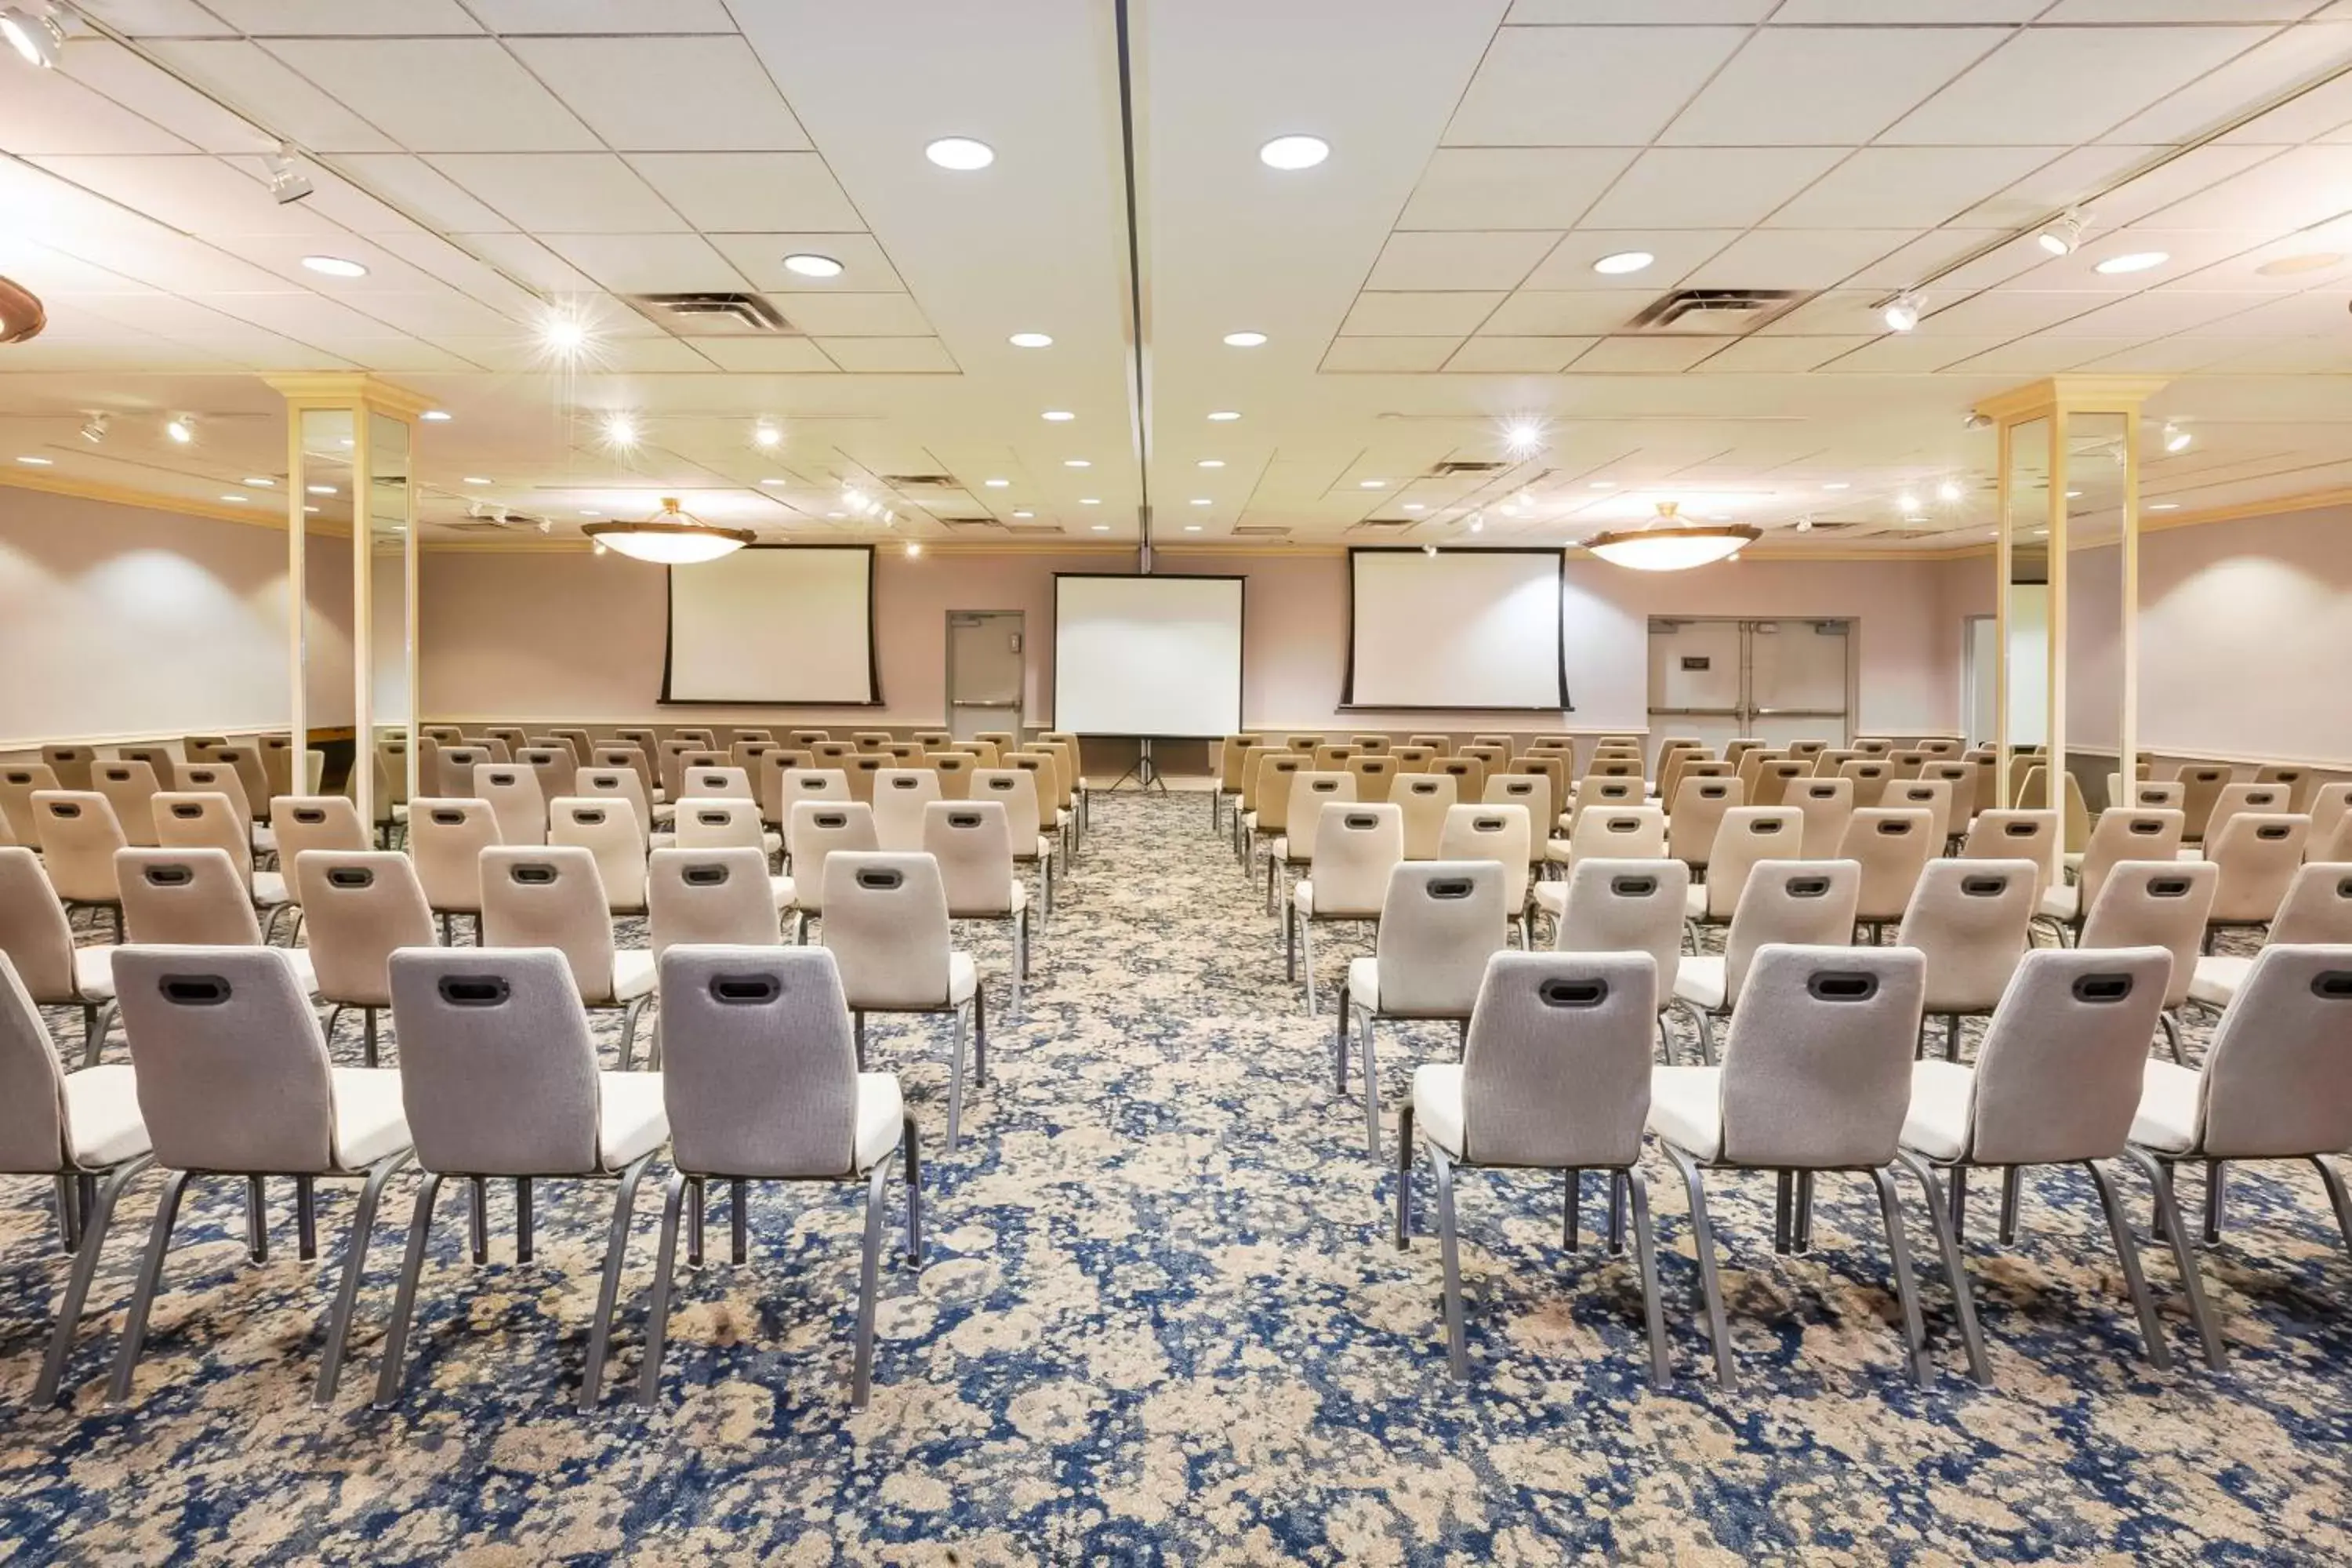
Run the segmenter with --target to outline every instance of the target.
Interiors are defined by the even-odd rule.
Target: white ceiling
[[[455,417],[424,428],[417,468],[436,524],[488,500],[556,522],[651,511],[658,496],[784,537],[869,534],[843,489],[879,497],[906,534],[1003,536],[997,525],[1131,541],[1148,492],[1161,541],[1414,539],[1556,543],[1678,500],[1687,514],[1829,526],[1775,541],[1800,549],[1950,547],[1985,526],[1991,439],[1961,427],[1978,398],[2060,371],[2169,375],[2151,411],[2198,439],[2148,467],[2147,500],[2192,511],[2352,484],[2352,4],[2311,0],[1192,0],[1137,5],[1133,43],[1140,320],[1132,313],[1112,12],[1093,0],[909,0],[860,6],[793,0],[87,0],[58,72],[0,64],[0,268],[45,297],[49,331],[0,353],[0,468],[268,512],[285,444],[265,372],[372,369],[434,398]],[[1789,289],[1795,306],[1746,335],[1641,331],[1633,318],[1675,288]],[[759,337],[672,336],[616,296],[687,289],[763,295],[790,330]],[[1298,174],[1264,168],[1257,146],[1289,132],[1326,137],[1329,162]],[[268,196],[265,156],[295,142],[318,195],[284,207]],[[551,363],[538,332],[551,308],[594,325],[587,363]],[[2093,216],[2077,255],[2047,258],[2031,228],[2074,203]],[[998,159],[977,174],[939,170],[921,149],[950,133],[986,140]],[[1497,470],[1436,478],[1440,464],[1501,460],[1511,423],[1539,426],[1542,448]],[[1915,334],[1886,333],[1877,310],[1891,292],[1926,283],[1927,316]],[[2154,248],[2168,264],[2124,277],[2092,270],[2102,258]],[[363,262],[366,278],[337,281],[301,268],[316,253]],[[1657,258],[1636,275],[1596,275],[1594,259],[1637,248]],[[782,269],[799,250],[844,263],[827,281]],[[640,445],[603,445],[606,413],[634,416]],[[197,414],[197,443],[169,446],[163,416]],[[102,447],[75,435],[91,410],[116,416]],[[1148,371],[1138,408],[1127,356],[1139,338]],[[758,419],[786,432],[773,452],[751,444]]]

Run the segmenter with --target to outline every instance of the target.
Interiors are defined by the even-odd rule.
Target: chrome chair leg
[[[637,1397],[641,1406],[650,1407],[656,1403],[671,1291],[673,1285],[681,1204],[689,1182],[685,1173],[673,1171],[666,1188],[657,1255],[648,1309],[646,1346]]]
[[[142,1259],[131,1300],[108,1391],[107,1404],[119,1405],[128,1398],[177,1214],[191,1172],[169,1171],[159,1202],[147,1251]]]
[[[907,1233],[907,1257],[909,1264],[920,1268],[923,1253],[921,1228],[921,1164],[917,1125],[913,1117],[908,1115],[902,1123],[902,1142],[904,1160],[904,1178],[908,1190]]]
[[[1443,1305],[1446,1331],[1450,1375],[1456,1381],[1465,1381],[1469,1375],[1461,1294],[1454,1195],[1454,1163],[1444,1149],[1433,1146],[1432,1160],[1435,1173],[1443,1284]]]
[[[955,1153],[959,1146],[966,1065],[966,1026],[963,1010],[958,1006],[952,1013],[952,1051],[947,1149],[950,1155]]]
[[[1412,1106],[1409,1100],[1401,1108],[1398,1152],[1396,1169],[1397,1179],[1393,1243],[1398,1251],[1408,1248],[1411,1227],[1412,1192],[1411,1187],[1414,1158]]]
[[[1690,1154],[1668,1143],[1664,1151],[1683,1175],[1688,1192],[1702,1305],[1713,1343],[1719,1386],[1728,1391],[1738,1387],[1738,1376],[1729,1344],[1712,1236],[1699,1165]]]
[[[1896,1161],[1919,1179],[1927,1201],[1932,1228],[1950,1285],[1972,1380],[1983,1386],[1991,1386],[1992,1377],[1973,1299],[1972,1288],[1936,1173],[1932,1166],[1908,1151],[1897,1150]]]
[[[1637,1266],[1643,1288],[1645,1321],[1651,1352],[1651,1383],[1654,1387],[1664,1388],[1671,1381],[1671,1368],[1664,1327],[1654,1228],[1649,1208],[1646,1181],[1639,1167],[1630,1167],[1618,1174],[1630,1199]]]
[[[593,1413],[601,1393],[604,1365],[608,1352],[619,1287],[636,1190],[654,1155],[650,1152],[638,1157],[621,1172],[595,1317],[592,1323],[579,1407],[583,1414]]]
[[[2095,1161],[2084,1162],[2099,1194],[2141,1331],[2146,1354],[2151,1365],[2161,1371],[2169,1369],[2173,1361],[2147,1283],[2136,1243],[2113,1175]]]
[[[142,1153],[116,1167],[100,1185],[95,1199],[81,1216],[79,1242],[56,1323],[33,1395],[33,1405],[43,1408],[57,1402],[66,1366],[117,1202],[130,1182],[150,1165],[152,1157]]]
[[[2160,1232],[2170,1243],[2208,1367],[2217,1370],[2225,1364],[2226,1353],[2222,1337],[2208,1306],[2188,1233],[2179,1209],[2170,1164],[2135,1146],[2127,1146],[2126,1152],[2151,1181],[2157,1210],[2163,1221]]]
[[[331,1313],[328,1335],[313,1397],[314,1405],[322,1409],[331,1407],[337,1388],[359,1293],[364,1279],[365,1266],[381,1195],[391,1176],[413,1156],[413,1150],[403,1150],[370,1166],[352,1219],[344,1268]]]
[[[1915,1380],[1923,1388],[1933,1385],[1934,1370],[1927,1351],[1924,1325],[1912,1271],[1898,1192],[1890,1171],[1885,1167],[1874,1168],[1869,1173],[1878,1190],[1899,1303],[1903,1313],[1907,1349]]]
[[[386,1410],[394,1404],[399,1390],[405,1343],[418,1285],[428,1246],[434,1206],[444,1176],[437,1173],[425,1172],[414,1209],[401,1274],[386,1329],[373,1407]]]
[[[885,1214],[885,1185],[889,1164],[887,1158],[877,1162],[869,1175],[853,1369],[852,1409],[864,1410],[870,1394],[874,1333],[878,1304],[878,1266]]]

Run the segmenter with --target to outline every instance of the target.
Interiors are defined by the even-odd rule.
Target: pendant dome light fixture
[[[582,532],[599,544],[640,561],[672,565],[699,563],[718,559],[756,541],[753,531],[709,524],[684,512],[677,498],[663,498],[659,515],[646,521],[601,522],[583,525]]]
[[[1603,531],[1581,542],[1581,547],[1609,563],[1640,571],[1657,572],[1685,570],[1723,560],[1760,537],[1761,530],[1748,524],[1686,524],[1678,520],[1678,502],[1658,501],[1656,521],[1643,529]]]

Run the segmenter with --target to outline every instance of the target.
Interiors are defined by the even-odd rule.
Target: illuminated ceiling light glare
[[[1611,276],[1636,273],[1651,266],[1656,258],[1650,252],[1633,250],[1605,256],[1593,262],[1592,270],[1597,273]]]
[[[1483,513],[1475,513],[1468,525],[1469,531],[1473,533],[1477,533],[1483,531],[1484,524]]]
[[[1270,168],[1286,172],[1307,169],[1322,163],[1328,157],[1329,146],[1322,138],[1306,134],[1289,134],[1271,139],[1259,151],[1260,161]]]
[[[1938,499],[1947,503],[1957,503],[1962,500],[1965,492],[1962,485],[1956,480],[1948,479],[1939,484],[1937,491]]]
[[[1213,498],[1192,498],[1191,504],[1196,507],[1207,507],[1213,504]]]
[[[2147,510],[2153,511],[2167,511],[2178,510],[2180,503],[2175,502],[2150,503]]]
[[[972,172],[988,167],[994,160],[994,151],[987,144],[975,139],[959,136],[950,136],[934,140],[925,148],[926,157],[937,166],[958,172]]]
[[[1184,524],[1184,531],[1196,533],[1202,531],[1202,524]]]
[[[221,501],[236,504],[245,504],[249,502],[249,498],[242,494],[233,493],[223,493],[220,498]]]
[[[1026,509],[1015,509],[1011,515],[1017,520],[1026,520],[1034,518],[1034,510]]]
[[[1091,467],[1090,460],[1082,458],[1064,459],[1064,467],[1074,468],[1087,468]]]
[[[103,411],[92,413],[81,426],[79,432],[82,439],[93,445],[101,444],[108,433],[110,423],[110,415]]]
[[[485,486],[494,482],[490,478],[478,476],[467,476],[463,478],[462,482],[467,485],[478,486]]]
[[[1918,325],[1924,304],[1924,298],[1916,290],[1906,290],[1887,302],[1883,308],[1882,318],[1887,330],[1897,332],[1910,332]]]
[[[1097,532],[1107,532],[1110,531],[1110,525],[1107,523],[1097,523],[1092,526],[1092,531]]]
[[[1052,346],[1054,340],[1049,334],[1038,331],[1020,331],[1011,334],[1009,341],[1013,346],[1027,349],[1039,349]]]
[[[276,483],[274,478],[267,477],[248,476],[239,481],[249,488],[274,488]]]
[[[1226,466],[1224,460],[1214,458],[1205,458],[1198,460],[1196,467],[1212,469],[1221,468]]]
[[[1843,491],[1852,488],[1848,481],[1831,481],[1823,484],[1822,489],[1827,491]]]
[[[1222,340],[1225,345],[1242,348],[1251,348],[1261,346],[1267,342],[1267,335],[1261,331],[1245,330],[1226,333]]]
[[[16,460],[22,465],[39,467],[53,466],[54,460],[46,457],[29,456],[20,456]]]
[[[1438,553],[1436,546],[1433,543],[1423,545],[1423,552],[1427,556],[1433,557]]]
[[[2253,269],[2263,276],[2289,276],[2304,272],[2326,269],[2341,264],[2346,258],[2345,253],[2320,251],[2284,257],[2261,264]]]
[[[1606,479],[1589,480],[1588,488],[1596,490],[1605,490],[1617,488],[1617,481]]]
[[[1365,489],[1378,489],[1385,488],[1387,480],[1378,479],[1369,479],[1359,481],[1359,488]]]
[[[910,540],[905,544],[904,552],[908,558],[919,558],[923,552],[923,547],[920,542]]]
[[[336,486],[320,484],[306,486],[306,492],[312,495],[331,496],[337,493]]]
[[[784,486],[788,481],[778,478],[762,478],[758,482],[761,487],[777,488]]]
[[[1808,516],[1800,518],[1795,526],[1795,531],[1799,532],[1807,532],[1811,531],[1813,527],[1813,520]]]
[[[12,5],[0,10],[0,35],[26,63],[41,68],[55,68],[65,39],[62,25],[45,5],[32,8]]]
[[[1001,478],[990,478],[983,481],[986,488],[1008,488],[1010,480]]]
[[[310,514],[314,515],[320,513],[320,509],[314,505],[305,505],[302,510],[305,514]]]
[[[1404,502],[1402,510],[1409,512],[1418,512],[1426,510],[1424,503],[1417,502]]]
[[[1073,421],[1076,414],[1067,410],[1055,409],[1045,411],[1041,417],[1049,422],[1062,423]]]
[[[1906,491],[1898,495],[1896,501],[1897,510],[1906,516],[1918,512],[1919,503],[1916,496],[1910,492]]]
[[[2162,435],[2164,449],[2168,454],[2176,454],[2189,448],[2195,438],[2193,433],[2168,422],[2163,427]]]
[[[420,419],[428,422],[448,422],[454,417],[448,411],[438,409],[428,409],[419,415]]]
[[[577,314],[560,308],[550,310],[539,324],[539,334],[543,347],[553,356],[567,361],[579,356],[588,346],[589,335],[586,326]]]
[[[2070,208],[2066,213],[2043,228],[2037,236],[2037,242],[2042,250],[2053,257],[2062,257],[2072,253],[2081,243],[2087,219],[2086,216]]]
[[[173,444],[185,445],[194,442],[195,432],[195,422],[193,416],[174,416],[167,421],[163,430]]]
[[[782,438],[782,432],[772,424],[762,422],[755,426],[752,436],[755,446],[764,449],[771,449],[779,446]]]
[[[845,269],[843,264],[834,258],[814,253],[796,253],[783,257],[782,264],[786,270],[799,276],[814,279],[831,279],[840,276]]]
[[[1099,504],[1099,498],[1090,497],[1080,498],[1079,505],[1092,506]]]
[[[300,263],[305,268],[327,276],[342,279],[355,279],[368,276],[368,269],[363,264],[346,258],[324,255],[310,255],[303,257]]]
[[[624,413],[614,413],[605,416],[602,425],[603,438],[607,445],[618,448],[635,447],[639,438],[639,432],[635,422],[630,415]]]
[[[1211,412],[1206,417],[1213,422],[1229,422],[1237,421],[1241,416],[1238,411],[1222,410]]]
[[[671,565],[699,563],[722,557],[753,542],[755,536],[751,530],[711,525],[683,512],[677,498],[663,498],[657,516],[641,522],[604,522],[583,528],[588,537],[635,560]]]
[[[2096,264],[2094,270],[2105,275],[2129,274],[2150,269],[2161,266],[2169,259],[2168,253],[2158,251],[2127,253],[2109,258]]]
[[[1517,419],[1510,422],[1505,429],[1505,445],[1509,454],[1516,458],[1526,458],[1538,451],[1544,444],[1544,431],[1541,424],[1530,419]]]

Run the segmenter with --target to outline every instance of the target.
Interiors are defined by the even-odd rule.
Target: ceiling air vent
[[[634,309],[678,337],[772,335],[796,331],[763,296],[751,293],[730,291],[642,294],[624,297]]]
[[[1491,473],[1504,469],[1510,465],[1501,460],[1444,460],[1434,465],[1428,471],[1428,477],[1435,478]]]
[[[942,516],[935,520],[943,526],[952,531],[998,531],[1003,526],[992,517],[951,517]]]
[[[1350,531],[1398,531],[1413,527],[1418,520],[1377,518],[1363,520],[1351,526]]]
[[[1017,522],[1004,525],[1005,531],[1015,536],[1063,536],[1066,531],[1059,525],[1028,522],[1024,523]]]
[[[1691,289],[1675,291],[1654,302],[1629,323],[1630,331],[1708,335],[1741,335],[1784,312],[1805,297],[1801,291],[1770,289]]]
[[[1230,531],[1232,537],[1279,538],[1288,536],[1291,531],[1287,525],[1244,524],[1235,525]]]
[[[898,474],[881,476],[881,483],[900,489],[921,488],[942,489],[961,488],[952,476],[942,474]]]

